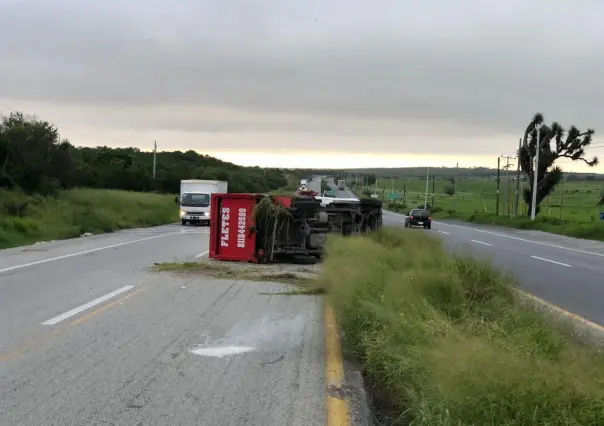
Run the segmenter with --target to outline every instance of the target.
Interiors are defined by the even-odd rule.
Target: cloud
[[[50,102],[94,115],[105,124],[81,117],[84,124],[118,128],[232,134],[278,135],[286,144],[290,133],[323,140],[333,135],[333,143],[359,151],[371,144],[371,149],[384,152],[467,152],[484,153],[501,150],[505,138],[516,138],[536,110],[545,113],[546,119],[603,129],[602,103],[604,88],[599,82],[604,70],[604,30],[599,29],[604,3],[588,0],[574,1],[553,0],[496,2],[475,0],[407,2],[392,0],[338,0],[326,1],[233,0],[229,1],[149,0],[80,2],[73,0],[6,0],[0,6],[0,38],[10,43],[0,43],[0,82],[0,98],[39,104]],[[237,150],[237,143],[226,146]]]

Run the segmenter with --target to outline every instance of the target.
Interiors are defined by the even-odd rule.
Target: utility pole
[[[497,187],[496,194],[496,216],[500,215],[499,214],[499,201],[500,195],[499,197],[500,191],[500,161],[501,157],[498,157],[497,162],[497,179],[496,183]]]
[[[561,184],[560,203],[560,220],[564,219],[563,218],[563,203],[564,185],[565,179],[566,177],[564,172],[563,175]]]
[[[435,174],[432,174],[432,208],[434,208],[435,204]]]
[[[504,168],[506,171],[506,178],[505,201],[506,206],[505,210],[506,214],[508,217],[510,214],[510,178],[509,169],[511,165],[510,164],[510,159],[516,159],[516,157],[510,156],[501,155],[501,157],[506,159],[506,166],[505,164]]]
[[[426,176],[426,183],[425,196],[424,209],[428,208],[427,207],[428,196],[429,184],[430,169],[428,166],[428,170]]]
[[[458,172],[458,164],[459,166],[458,162],[456,165],[456,169],[454,181],[454,185],[453,204],[453,210],[455,213],[456,209],[456,202],[457,190]]]
[[[518,215],[520,196],[521,183],[520,180],[520,154],[522,147],[522,138],[520,138],[519,141],[519,146],[517,162],[517,166],[516,187],[515,191],[514,210],[514,216],[517,217]]]
[[[377,192],[378,186],[377,175],[378,174],[374,173],[375,186],[374,193],[376,196],[377,198]]]
[[[156,176],[156,166],[157,148],[157,144],[155,140],[154,142],[154,146],[153,165],[153,180],[155,180]]]
[[[531,211],[531,220],[535,220],[536,216],[537,191],[538,181],[539,166],[540,146],[540,126],[537,127],[536,151],[534,171],[534,175],[532,192]]]

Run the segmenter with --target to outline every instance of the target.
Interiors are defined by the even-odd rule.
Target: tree
[[[567,132],[558,122],[553,122],[550,126],[544,125],[544,118],[541,113],[537,113],[525,129],[522,146],[518,152],[522,172],[528,177],[530,187],[523,190],[523,197],[531,212],[534,177],[535,173],[534,166],[534,159],[539,146],[539,166],[537,172],[537,181],[536,212],[539,213],[539,205],[553,190],[557,184],[561,182],[563,175],[562,169],[554,164],[559,158],[566,158],[575,161],[582,161],[591,167],[598,165],[598,157],[593,157],[590,161],[586,157],[585,150],[592,142],[595,131],[591,129],[582,132],[572,125]],[[539,140],[537,141],[537,126],[541,126]]]
[[[153,152],[143,152],[136,148],[113,148],[102,146],[93,148],[72,146],[67,140],[60,140],[57,128],[48,122],[27,118],[22,113],[12,113],[7,117],[0,117],[0,187],[17,188],[30,193],[35,192],[48,194],[62,188],[70,188],[75,186],[140,191],[179,192],[180,179],[215,179],[228,181],[230,192],[266,192],[286,186],[287,182],[282,171],[278,169],[264,169],[257,167],[243,167],[192,151],[158,152],[156,176],[153,180]]]
[[[455,193],[455,187],[452,185],[446,185],[444,188],[444,193],[450,196],[453,196]]]

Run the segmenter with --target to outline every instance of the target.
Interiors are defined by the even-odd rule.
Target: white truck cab
[[[208,180],[181,180],[180,190],[180,194],[177,200],[179,207],[179,214],[182,225],[195,224],[205,224],[209,225],[211,217],[210,208],[212,193],[226,193],[228,189],[228,182],[224,181]]]

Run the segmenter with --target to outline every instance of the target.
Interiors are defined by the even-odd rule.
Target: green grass
[[[604,358],[595,348],[578,344],[569,331],[552,325],[543,315],[517,300],[513,281],[488,265],[466,257],[450,257],[441,246],[438,239],[402,230],[386,228],[367,237],[330,238],[321,278],[343,330],[345,347],[361,360],[365,374],[374,385],[385,424],[424,426],[455,425],[604,425]]]
[[[79,236],[84,233],[103,233],[121,229],[152,226],[176,222],[178,218],[178,208],[174,201],[174,196],[111,190],[87,189],[73,189],[58,193],[58,197],[45,197],[38,195],[28,195],[13,191],[0,190],[0,249],[44,241],[70,238]]]
[[[453,186],[450,181],[442,178],[434,181],[434,198],[432,194],[432,182],[429,183],[428,203],[433,207],[432,211],[435,218],[446,219],[456,219],[485,224],[490,224],[522,229],[534,229],[563,235],[604,241],[604,221],[599,220],[600,212],[604,212],[604,206],[597,206],[604,183],[595,181],[571,181],[558,185],[551,195],[541,205],[541,212],[538,216],[538,220],[534,222],[527,219],[528,206],[521,199],[518,218],[509,217],[513,212],[513,181],[508,189],[506,175],[502,173],[501,180],[499,206],[499,215],[497,215],[497,191],[495,179],[459,177],[456,197],[446,194],[446,188]],[[396,201],[387,203],[386,208],[393,211],[406,212],[411,208],[423,205],[425,197],[425,177],[412,179],[378,180],[378,193],[382,199],[387,199],[387,194],[393,192],[400,196]],[[406,189],[406,198],[404,199],[403,189]]]

